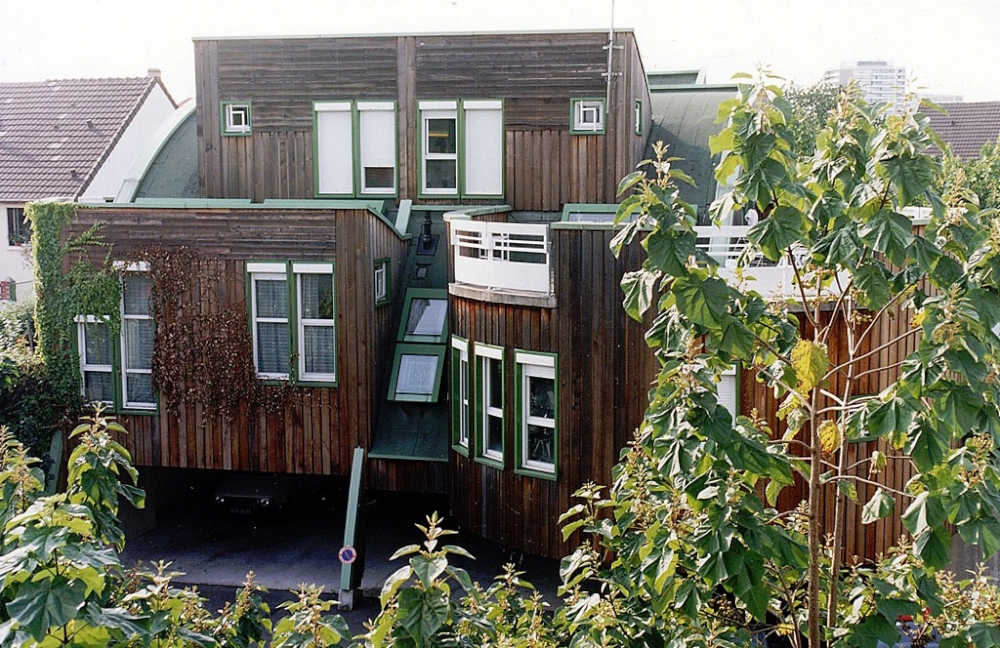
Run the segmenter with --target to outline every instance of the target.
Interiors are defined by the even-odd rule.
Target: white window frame
[[[111,348],[112,364],[91,364],[86,361],[86,325],[91,324],[102,325],[106,327],[110,327],[110,318],[106,316],[102,317],[88,315],[74,317],[77,324],[78,353],[81,380],[80,391],[82,397],[86,398],[86,373],[107,373],[112,379],[112,401],[87,401],[91,403],[100,403],[108,407],[114,407],[114,370],[113,361],[115,349]],[[108,328],[109,344],[113,343],[110,333],[110,328]]]
[[[604,132],[605,128],[604,124],[605,120],[605,103],[603,99],[580,98],[572,100],[573,106],[573,121],[572,132],[577,133],[588,133],[599,134]],[[588,122],[588,116],[593,118]]]
[[[336,335],[336,290],[334,268],[333,263],[294,262],[291,267],[295,279],[296,301],[296,319],[298,370],[297,381],[302,382],[336,382],[337,376],[336,369],[338,362]],[[333,315],[332,319],[314,318],[303,318],[302,294],[301,277],[305,274],[321,274],[330,276],[333,287]],[[308,328],[328,328],[332,330],[334,339],[334,372],[330,373],[320,372],[306,372],[305,330]]]
[[[470,381],[469,344],[467,340],[452,336],[452,352],[458,354],[458,372],[456,394],[456,403],[458,420],[457,433],[457,439],[458,445],[468,450],[470,445],[470,398],[469,393]]]
[[[719,403],[729,411],[734,423],[739,411],[739,400],[740,396],[739,389],[740,388],[737,370],[735,366],[731,366],[720,374],[720,380],[717,386],[717,391]],[[727,399],[727,394],[732,394],[732,402]]]
[[[481,386],[478,396],[482,404],[481,418],[479,428],[481,433],[478,441],[480,449],[479,455],[483,458],[503,464],[505,444],[504,433],[504,422],[505,416],[503,407],[498,408],[490,405],[494,385],[491,384],[491,374],[488,367],[489,362],[500,362],[500,373],[502,381],[504,374],[503,359],[504,351],[502,347],[485,346],[476,344],[475,351]],[[500,451],[492,450],[489,446],[488,439],[491,417],[500,420],[501,438]],[[501,404],[505,403],[504,384],[499,385]]]
[[[380,259],[375,262],[375,266],[373,272],[373,289],[374,305],[379,306],[385,304],[388,300],[388,261],[385,259]]]
[[[556,374],[554,356],[518,351],[514,354],[516,369],[521,381],[520,428],[518,432],[520,436],[518,467],[525,470],[554,476],[556,472],[558,442],[557,441],[558,427],[557,423],[558,413],[558,402],[554,402],[554,419],[531,416],[530,407],[530,382],[532,378],[552,380],[554,385],[554,398],[558,401],[558,395],[555,389]],[[528,459],[529,429],[532,425],[538,427],[544,427],[552,429],[552,463]]]
[[[254,365],[258,378],[270,380],[289,380],[289,372],[260,372],[259,365],[258,338],[259,340],[258,323],[280,323],[285,325],[287,335],[289,323],[289,318],[258,317],[257,296],[256,285],[258,281],[275,280],[286,281],[286,299],[288,287],[288,276],[286,264],[282,263],[247,263],[247,272],[250,277],[251,318],[252,326],[253,355]]]
[[[149,402],[131,400],[128,391],[128,374],[143,374],[152,376],[152,369],[145,369],[129,368],[127,330],[126,321],[131,320],[152,321],[153,317],[148,311],[144,314],[126,314],[125,309],[125,301],[124,294],[126,277],[122,277],[122,296],[120,308],[121,325],[120,329],[121,361],[121,384],[123,409],[155,410],[157,405],[155,401]],[[131,264],[126,270],[126,275],[138,275],[147,273],[147,265],[143,264]],[[149,353],[152,357],[152,348]],[[154,326],[154,339],[155,337],[155,324]]]
[[[426,195],[458,196],[461,183],[461,175],[459,165],[459,152],[461,148],[460,126],[458,116],[458,101],[423,101],[419,103],[420,117],[421,157],[421,183],[420,193]],[[429,153],[429,133],[428,122],[433,119],[452,119],[455,123],[455,153]],[[450,160],[454,162],[455,168],[455,188],[428,188],[427,183],[427,162],[440,160]]]
[[[460,174],[463,194],[472,197],[502,197],[504,190],[504,147],[503,102],[499,100],[464,100],[462,104],[462,135],[459,139],[462,152],[462,173]],[[493,130],[491,121],[486,124],[489,128],[476,130],[475,125],[483,123],[482,117],[494,115],[500,128]]]
[[[313,103],[315,123],[315,138],[314,149],[316,176],[316,194],[322,196],[353,196],[355,192],[355,151],[353,110],[351,101],[323,101]],[[347,125],[346,142],[341,139],[336,140],[335,144],[346,145],[350,149],[346,152],[335,146],[332,153],[328,152],[332,145],[323,146],[323,130],[320,125],[320,116],[324,113],[347,113]],[[332,133],[326,137],[333,137]]]
[[[244,135],[252,133],[250,102],[234,101],[224,103],[224,120],[223,133],[229,135]],[[238,113],[241,115],[240,119],[242,123],[237,123],[235,117]]]
[[[396,104],[392,101],[360,101],[356,103],[357,121],[357,127],[359,142],[357,148],[359,161],[358,166],[360,194],[367,195],[396,195],[398,179],[398,170],[396,145],[397,135]],[[378,137],[369,131],[366,125],[365,115],[380,112],[390,112],[392,127],[390,140],[392,147],[389,157],[393,171],[392,185],[388,187],[367,187],[365,170],[367,166],[365,142],[368,137]],[[381,164],[372,164],[375,168],[386,166]]]

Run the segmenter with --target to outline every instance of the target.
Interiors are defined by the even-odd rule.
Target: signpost
[[[338,557],[342,565],[339,601],[339,608],[343,610],[353,610],[354,591],[359,588],[364,565],[364,560],[357,548],[358,524],[363,466],[364,462],[364,449],[358,446],[354,452],[346,512],[343,546],[338,553]],[[361,560],[355,565],[360,556]]]

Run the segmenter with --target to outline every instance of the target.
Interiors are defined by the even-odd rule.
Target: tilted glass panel
[[[442,334],[447,316],[447,299],[414,298],[411,303],[406,331],[406,335],[419,335],[438,336]]]
[[[126,343],[124,363],[126,369],[151,369],[155,331],[154,321],[147,319],[125,319],[122,324],[125,328],[125,337]],[[130,400],[138,400],[132,397],[130,390]]]
[[[302,311],[300,315],[302,319],[312,319],[333,320],[333,277],[329,274],[301,274],[300,278],[302,294]]]
[[[110,338],[109,327],[104,323],[85,323],[85,352],[84,363],[90,365],[111,365],[113,356]]]
[[[289,368],[289,343],[286,323],[280,323],[258,322],[258,372],[263,373],[269,373],[280,374],[287,373]],[[270,282],[274,283],[284,283],[282,282]]]
[[[435,355],[402,354],[400,358],[396,384],[396,392],[403,394],[433,395],[434,391],[437,367],[439,358]]]
[[[256,295],[257,317],[262,318],[288,318],[287,280],[261,279],[255,282]]]
[[[334,328],[329,326],[306,326],[303,331],[304,341],[305,371],[310,374],[335,374],[336,365],[336,345]]]
[[[554,419],[555,405],[555,385],[553,379],[531,376],[529,379],[529,416],[547,419]]]
[[[124,315],[141,315],[146,316],[151,315],[150,306],[150,283],[148,277],[144,275],[129,275],[124,278],[122,287],[123,295]]]
[[[528,424],[528,440],[527,457],[528,461],[550,464],[554,463],[554,428]]]

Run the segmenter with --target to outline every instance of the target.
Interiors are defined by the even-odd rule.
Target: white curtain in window
[[[350,102],[325,102],[314,105],[316,109],[318,189],[319,194],[353,194],[353,174],[352,117]]]
[[[467,101],[463,104],[465,121],[464,157],[465,163],[465,193],[471,195],[503,195],[503,132],[502,105],[500,101]]]

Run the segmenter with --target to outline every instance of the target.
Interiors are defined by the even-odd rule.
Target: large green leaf
[[[24,583],[18,590],[13,600],[7,604],[7,610],[12,618],[23,628],[27,629],[36,640],[40,641],[50,628],[63,626],[76,617],[78,610],[84,605],[86,586],[82,581],[76,580],[69,581],[64,577],[59,576],[54,578],[44,578]]]
[[[994,517],[987,514],[971,520],[959,526],[959,532],[963,540],[970,544],[974,544],[980,547],[982,560],[988,560],[1000,550],[1000,522]]]
[[[951,534],[946,527],[939,527],[934,529],[930,529],[923,534],[915,538],[914,551],[926,562],[928,566],[937,569],[945,567],[950,560],[951,544]]]
[[[919,424],[908,438],[904,449],[910,456],[919,471],[923,472],[929,470],[943,461],[948,448],[948,438],[943,436],[933,425],[925,421]]]
[[[878,488],[868,503],[866,503],[862,510],[862,524],[869,524],[881,518],[886,517],[892,513],[895,504],[895,500],[892,495],[886,492],[882,488]]]
[[[759,245],[765,257],[772,261],[778,261],[784,252],[801,238],[805,219],[799,210],[785,206],[780,206],[768,216],[749,229],[746,236],[751,240]]]
[[[859,291],[858,300],[861,306],[876,311],[887,303],[890,297],[890,286],[887,273],[880,263],[869,260],[858,267],[854,276],[854,286]]]
[[[657,268],[672,276],[680,276],[686,274],[689,260],[695,253],[696,247],[696,235],[692,232],[658,229],[650,233],[644,240],[643,243],[647,250],[649,261]]]
[[[719,326],[721,317],[727,312],[728,306],[733,290],[721,279],[714,277],[703,278],[700,273],[691,273],[685,277],[676,279],[672,289],[680,312],[694,322],[710,328],[715,328]]]
[[[902,264],[906,257],[907,251],[913,240],[912,227],[912,221],[901,214],[888,210],[881,210],[859,228],[859,237],[876,251],[885,255],[895,264]]]
[[[929,493],[925,491],[918,496],[909,506],[901,518],[904,525],[911,535],[915,537],[929,528],[937,527],[943,524],[947,518],[943,507],[937,499],[931,499]]]
[[[447,557],[443,556],[438,556],[432,559],[422,554],[411,557],[409,562],[410,566],[414,573],[421,581],[425,588],[431,588],[435,580],[444,572],[448,565]]]
[[[448,597],[444,591],[436,588],[431,590],[422,590],[414,588],[407,588],[399,591],[397,617],[401,627],[420,645],[438,645],[434,639],[437,632],[447,620],[449,614]]]
[[[637,321],[641,321],[644,314],[652,304],[654,286],[658,276],[652,272],[644,270],[627,272],[621,280],[621,286],[624,293],[623,305],[627,314]]]
[[[904,206],[912,205],[915,198],[921,195],[930,187],[934,180],[934,169],[933,162],[927,156],[915,157],[907,153],[884,160],[883,164],[888,172],[889,177],[899,193],[900,203]]]
[[[833,267],[838,264],[846,268],[852,268],[856,266],[860,256],[861,243],[853,224],[838,227],[818,241],[812,250],[813,259],[824,266]]]

